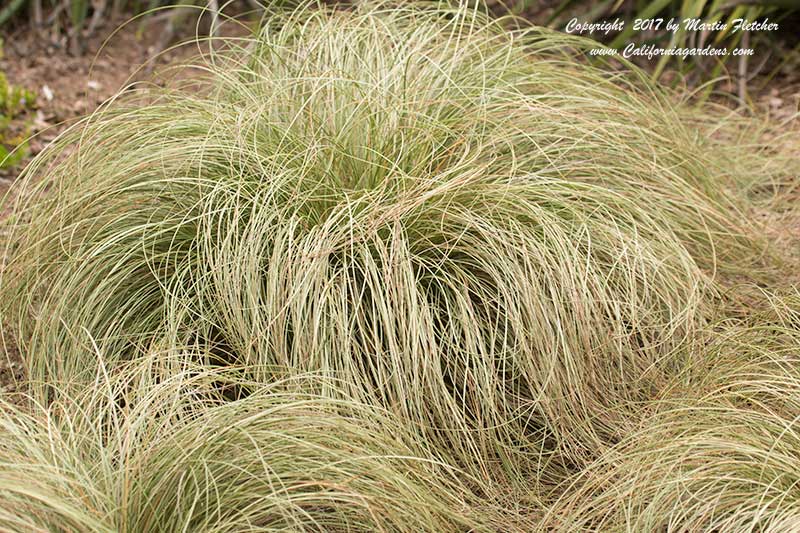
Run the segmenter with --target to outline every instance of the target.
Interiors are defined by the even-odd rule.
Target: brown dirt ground
[[[104,46],[104,39],[125,20],[121,19],[98,29],[92,38],[88,39],[85,54],[80,57],[72,57],[63,46],[54,45],[23,27],[11,33],[0,34],[4,42],[4,56],[0,61],[0,72],[5,72],[11,84],[23,86],[36,92],[38,108],[25,116],[24,121],[36,136],[30,141],[30,156],[35,155],[75,119],[88,113],[131,82],[153,77],[141,67],[153,56],[155,43],[161,29],[159,24],[125,24]],[[800,60],[786,61],[785,68],[754,94],[754,106],[778,121],[787,120],[800,110]],[[763,219],[769,237],[787,251],[789,256],[800,262],[800,209],[792,208],[792,204],[800,205],[800,176],[797,182],[786,191],[778,209],[764,208]],[[12,347],[6,350],[7,355],[0,355],[0,394],[14,392],[24,373],[17,351]],[[155,67],[184,59],[196,53],[197,48],[186,47],[178,50],[165,53],[152,63]],[[0,171],[0,199],[7,192],[23,165]],[[796,118],[787,127],[800,132]],[[798,133],[798,146],[800,151],[800,133]]]
[[[5,72],[9,83],[33,90],[37,95],[37,108],[16,122],[21,125],[26,122],[30,133],[37,135],[30,143],[31,156],[37,153],[75,119],[91,112],[100,104],[132,82],[152,79],[151,69],[189,56],[193,52],[189,47],[163,52],[154,61],[155,43],[159,35],[160,25],[135,22],[124,24],[125,18],[97,29],[93,37],[87,40],[85,54],[78,57],[71,56],[63,46],[57,46],[23,27],[10,34],[0,33],[4,43],[4,56],[0,61],[0,72]],[[21,166],[0,171],[5,187],[12,181]],[[105,41],[118,28],[116,33]]]

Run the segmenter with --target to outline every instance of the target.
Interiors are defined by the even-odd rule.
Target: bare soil
[[[97,29],[94,36],[87,41],[85,54],[77,57],[70,55],[65,47],[55,45],[25,27],[21,28],[10,34],[0,35],[4,43],[4,56],[0,61],[0,71],[5,72],[9,83],[33,90],[37,95],[37,108],[18,121],[18,127],[26,125],[31,133],[36,135],[30,142],[30,156],[34,155],[75,119],[91,112],[100,104],[130,83],[149,78],[151,68],[174,61],[179,52],[172,51],[159,55],[157,60],[147,63],[153,56],[160,25],[135,22],[124,24],[125,18]],[[23,165],[2,171],[6,186]],[[116,30],[112,37],[106,38]]]

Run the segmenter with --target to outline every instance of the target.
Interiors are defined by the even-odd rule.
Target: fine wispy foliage
[[[502,516],[504,529],[514,524],[512,511],[497,512],[487,500],[478,500],[455,470],[430,458],[423,446],[415,446],[406,429],[379,410],[352,402],[339,402],[305,393],[315,379],[311,376],[266,386],[240,379],[241,369],[209,371],[185,366],[167,372],[163,354],[155,354],[110,377],[99,375],[94,387],[70,400],[62,396],[48,407],[32,406],[25,410],[3,402],[0,407],[0,525],[4,531],[146,532],[202,531],[206,532],[241,531],[397,532],[494,531],[500,526],[491,524]]]
[[[28,166],[9,200],[11,215],[3,228],[0,301],[5,341],[17,345],[27,368],[30,408],[4,407],[0,422],[0,521],[12,529],[123,530],[530,531],[540,526],[562,531],[765,530],[787,527],[795,508],[795,434],[799,297],[753,288],[783,272],[774,250],[755,230],[759,193],[785,197],[792,158],[765,144],[742,117],[715,118],[655,86],[638,69],[587,58],[589,42],[541,29],[520,29],[463,5],[360,3],[345,10],[318,6],[271,14],[252,37],[203,42],[207,55],[167,86],[129,90],[62,135]]]
[[[759,317],[759,325],[720,327],[699,359],[678,375],[661,400],[646,407],[652,413],[638,430],[575,477],[542,525],[568,531],[733,531],[737,532],[792,531],[800,527],[800,463],[797,456],[800,449],[800,358],[800,293],[769,295],[771,311]]]
[[[567,464],[588,460],[627,432],[626,402],[647,398],[693,331],[706,320],[716,272],[751,268],[762,249],[742,223],[737,201],[725,191],[738,177],[718,175],[713,142],[684,124],[684,112],[635,70],[624,73],[578,61],[587,43],[543,30],[511,30],[469,8],[371,6],[346,11],[304,10],[271,16],[256,37],[227,42],[225,50],[211,53],[192,81],[111,102],[54,144],[27,169],[8,236],[2,282],[4,317],[12,323],[31,378],[46,387],[93,376],[97,361],[89,341],[96,342],[109,367],[153,347],[194,346],[214,364],[238,363],[279,370],[253,377],[263,381],[312,370],[342,381],[347,398],[389,409],[452,452],[454,463],[487,475],[499,465],[514,478],[557,451]]]

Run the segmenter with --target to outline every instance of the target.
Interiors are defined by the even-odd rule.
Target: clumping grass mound
[[[637,430],[574,478],[541,525],[569,531],[736,531],[792,531],[800,527],[800,426],[800,299],[796,292],[788,295],[770,295],[772,309],[756,325],[725,327],[708,347],[705,356],[682,372],[660,402],[654,402],[647,407],[652,414]]]
[[[431,459],[406,430],[383,412],[351,402],[340,402],[304,393],[313,377],[263,386],[236,377],[240,373],[186,368],[153,378],[152,369],[164,365],[151,359],[133,365],[113,377],[99,378],[94,388],[71,400],[62,395],[53,405],[22,410],[3,401],[0,405],[0,529],[7,531],[140,532],[202,531],[206,532],[241,531],[397,532],[496,531],[498,515],[489,502],[478,501],[455,470]],[[503,510],[503,528],[514,528],[513,512]],[[232,390],[247,390],[246,398],[231,396]]]
[[[414,5],[398,8],[378,4],[349,10],[305,10],[269,17],[256,37],[231,41],[199,68],[201,75],[167,90],[153,89],[111,103],[63,136],[27,169],[7,238],[1,286],[4,317],[11,322],[30,375],[44,401],[57,385],[92,382],[100,352],[108,369],[151,349],[190,346],[212,365],[244,364],[261,370],[250,378],[263,382],[312,371],[341,381],[341,388],[316,392],[388,409],[472,473],[491,474],[499,466],[516,478],[541,467],[544,452],[557,451],[567,465],[587,462],[630,430],[627,402],[649,398],[689,338],[708,319],[716,272],[751,268],[761,250],[742,223],[737,200],[726,191],[738,181],[735,168],[721,176],[714,143],[683,123],[684,110],[633,70],[627,74],[577,60],[587,43],[543,30],[509,30],[471,9]]]
[[[797,529],[800,510],[800,465],[797,454],[800,444],[800,434],[797,427],[798,392],[796,378],[787,388],[773,377],[769,382],[749,383],[752,393],[777,393],[780,401],[791,413],[759,410],[712,404],[676,407],[658,415],[621,447],[584,471],[587,484],[569,495],[556,510],[552,524],[569,531],[736,531],[792,531]]]

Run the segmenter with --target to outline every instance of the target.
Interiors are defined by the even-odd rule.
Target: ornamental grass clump
[[[795,292],[768,295],[772,308],[751,325],[728,325],[717,329],[705,352],[667,387],[661,400],[645,406],[649,414],[637,430],[562,487],[560,499],[550,509],[539,527],[573,531],[687,531],[793,531],[800,527],[800,432],[798,428],[800,401],[800,296]]]
[[[616,449],[586,470],[581,479],[587,483],[576,491],[569,490],[551,523],[560,529],[574,531],[671,531],[682,532],[705,531],[794,531],[799,527],[800,501],[800,462],[797,455],[800,441],[797,425],[800,393],[796,375],[789,383],[779,375],[748,376],[746,392],[756,395],[774,395],[773,402],[782,404],[783,410],[762,409],[760,404],[750,408],[706,402],[673,407],[658,415]]]
[[[247,364],[261,383],[311,371],[338,380],[341,386],[316,393],[387,409],[436,446],[447,460],[477,475],[492,475],[499,467],[516,479],[528,478],[552,458],[572,466],[592,459],[630,430],[629,401],[647,399],[664,381],[686,342],[708,318],[716,273],[754,269],[762,248],[743,223],[738,200],[727,191],[741,180],[719,173],[713,142],[683,123],[686,112],[632,68],[627,73],[578,60],[588,43],[539,29],[511,30],[468,7],[370,5],[344,10],[319,9],[273,14],[253,38],[232,40],[210,55],[192,80],[116,99],[61,137],[26,169],[7,236],[1,285],[3,318],[10,321],[40,401],[50,401],[67,384],[91,383],[99,362],[110,369],[151,349],[190,346],[209,365]]]
[[[4,531],[147,532],[202,531],[206,532],[241,531],[398,532],[497,531],[493,522],[502,516],[504,528],[515,529],[512,510],[496,511],[489,501],[478,501],[457,471],[432,459],[403,426],[372,406],[336,401],[302,392],[317,378],[310,376],[264,386],[238,378],[241,369],[211,371],[185,366],[164,375],[164,363],[150,357],[111,377],[99,375],[96,385],[73,399],[64,395],[47,407],[33,405],[24,410],[0,399],[0,527]]]

